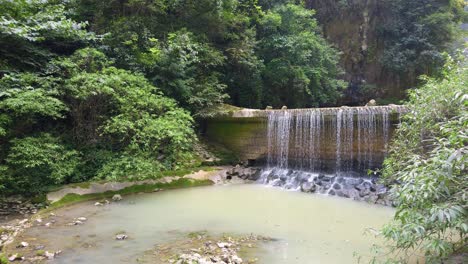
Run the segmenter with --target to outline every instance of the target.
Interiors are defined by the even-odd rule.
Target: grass
[[[49,207],[42,210],[37,214],[38,216],[43,215],[59,208],[74,204],[81,202],[95,200],[110,198],[115,194],[126,195],[138,193],[145,193],[154,192],[155,189],[175,189],[202,186],[212,185],[214,183],[209,180],[195,180],[191,179],[181,178],[182,179],[175,180],[169,183],[157,183],[153,184],[133,185],[118,191],[109,191],[102,193],[86,194],[82,195],[76,194],[68,194],[58,201],[50,205]]]

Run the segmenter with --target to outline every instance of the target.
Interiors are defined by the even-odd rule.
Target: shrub
[[[388,182],[400,182],[394,189],[396,200],[398,204],[394,220],[383,229],[383,236],[392,242],[392,250],[409,253],[416,251],[423,252],[429,262],[435,262],[466,246],[468,229],[466,212],[467,208],[468,176],[466,155],[468,151],[468,71],[465,60],[457,65],[453,62],[447,65],[443,79],[426,79],[425,85],[410,92],[410,98],[408,104],[410,111],[405,117],[397,132],[396,138],[391,150],[391,155],[385,160],[383,175]]]

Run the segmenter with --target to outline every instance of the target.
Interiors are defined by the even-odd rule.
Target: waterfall
[[[326,171],[337,174],[348,174],[352,172],[363,172],[375,168],[377,163],[381,162],[387,150],[392,128],[392,115],[399,115],[404,109],[398,106],[380,106],[378,107],[349,107],[314,109],[272,110],[268,110],[268,127],[267,132],[268,142],[267,165],[268,169],[277,168],[283,170],[298,170],[312,172],[319,172]]]

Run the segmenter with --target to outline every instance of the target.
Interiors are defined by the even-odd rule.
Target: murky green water
[[[178,238],[186,232],[205,230],[211,233],[257,234],[275,238],[279,241],[264,244],[258,252],[259,263],[357,263],[352,252],[366,253],[375,241],[374,236],[363,234],[366,228],[379,228],[392,217],[393,209],[340,198],[286,191],[261,185],[232,185],[205,187],[161,192],[152,194],[125,197],[123,201],[102,207],[96,207],[90,203],[72,207],[57,213],[73,217],[86,216],[90,218],[81,226],[60,226],[53,229],[40,228],[30,229],[29,234],[49,241],[48,245],[64,251],[54,262],[59,263],[137,263],[136,259],[146,250],[151,249],[155,244]],[[120,231],[125,231],[131,239],[123,241],[114,241],[114,235]]]

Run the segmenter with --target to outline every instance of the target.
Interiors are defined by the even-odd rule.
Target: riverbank
[[[210,185],[222,182],[226,177],[226,173],[231,167],[212,167],[205,169],[196,170],[182,176],[166,176],[158,179],[141,181],[105,182],[89,182],[64,186],[58,190],[49,193],[45,196],[45,200],[38,203],[34,203],[30,200],[23,201],[17,197],[13,197],[1,208],[10,209],[9,205],[13,204],[16,206],[11,208],[19,211],[4,211],[10,214],[10,219],[3,220],[3,224],[0,227],[0,252],[4,252],[4,249],[15,242],[15,237],[22,233],[26,229],[36,224],[48,224],[43,222],[43,218],[52,215],[54,210],[82,202],[94,200],[98,201],[97,204],[107,204],[113,198],[115,200],[127,195],[142,193],[158,192],[167,190],[194,187]],[[17,258],[21,259],[21,256],[9,256],[13,261]]]

